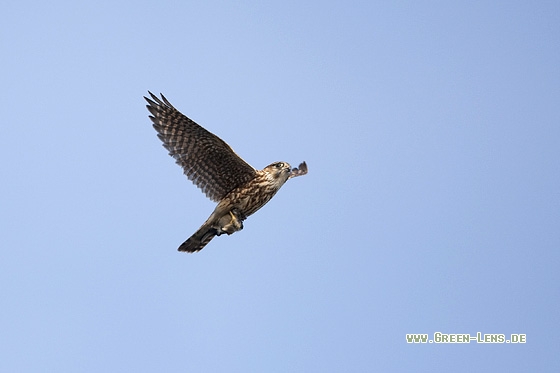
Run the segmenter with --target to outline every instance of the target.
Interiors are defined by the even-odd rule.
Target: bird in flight
[[[151,98],[144,97],[148,103],[147,108],[151,114],[150,118],[159,138],[169,153],[183,169],[185,175],[213,201],[218,203],[216,207],[208,219],[192,236],[179,246],[178,251],[196,252],[202,249],[215,237],[225,233],[230,235],[243,228],[243,221],[267,203],[288,179],[307,174],[307,166],[304,161],[295,169],[285,162],[275,162],[260,170],[256,170],[236,154],[228,144],[193,121],[173,107],[161,93],[161,99],[148,91]]]

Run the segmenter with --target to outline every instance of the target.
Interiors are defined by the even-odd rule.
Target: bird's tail
[[[205,247],[218,233],[217,229],[207,225],[207,223],[200,227],[198,231],[196,232],[179,247],[177,251],[190,252],[195,252],[199,251]]]

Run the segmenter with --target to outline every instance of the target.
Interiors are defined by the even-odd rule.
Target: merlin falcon
[[[285,162],[275,162],[260,170],[256,170],[236,154],[228,144],[181,113],[161,94],[161,99],[148,91],[151,98],[144,97],[148,103],[147,107],[157,135],[169,153],[183,169],[185,175],[213,201],[218,203],[211,215],[201,227],[177,249],[181,252],[196,252],[202,249],[215,237],[225,233],[230,235],[243,228],[243,221],[267,203],[288,179],[307,174],[307,166],[304,161],[295,169]]]

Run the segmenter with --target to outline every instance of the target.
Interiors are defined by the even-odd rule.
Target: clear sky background
[[[173,1],[20,1],[2,7],[1,37],[0,234],[0,372],[362,372],[381,371],[560,371],[560,4],[555,1],[505,2],[391,1],[267,2]],[[215,206],[182,173],[156,137],[142,95],[162,92],[178,109],[225,140],[256,169],[281,159],[294,165],[307,160],[309,175],[289,181],[269,204],[246,221],[244,230],[228,237],[218,237],[198,254],[179,253],[175,249],[201,225]],[[406,333],[504,333],[526,333],[527,344],[406,344]]]

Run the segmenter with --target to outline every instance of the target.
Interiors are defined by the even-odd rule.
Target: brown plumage
[[[242,222],[269,201],[289,178],[307,174],[307,166],[305,162],[301,163],[298,168],[292,168],[287,162],[275,162],[261,170],[256,170],[242,159],[221,139],[203,128],[174,108],[162,94],[161,99],[149,92],[151,98],[144,97],[148,103],[147,107],[151,114],[150,117],[161,141],[170,154],[183,169],[186,176],[212,200],[219,203],[203,225],[187,240],[179,247],[179,251],[194,252],[201,250],[214,237],[225,233],[229,235],[244,228]]]

